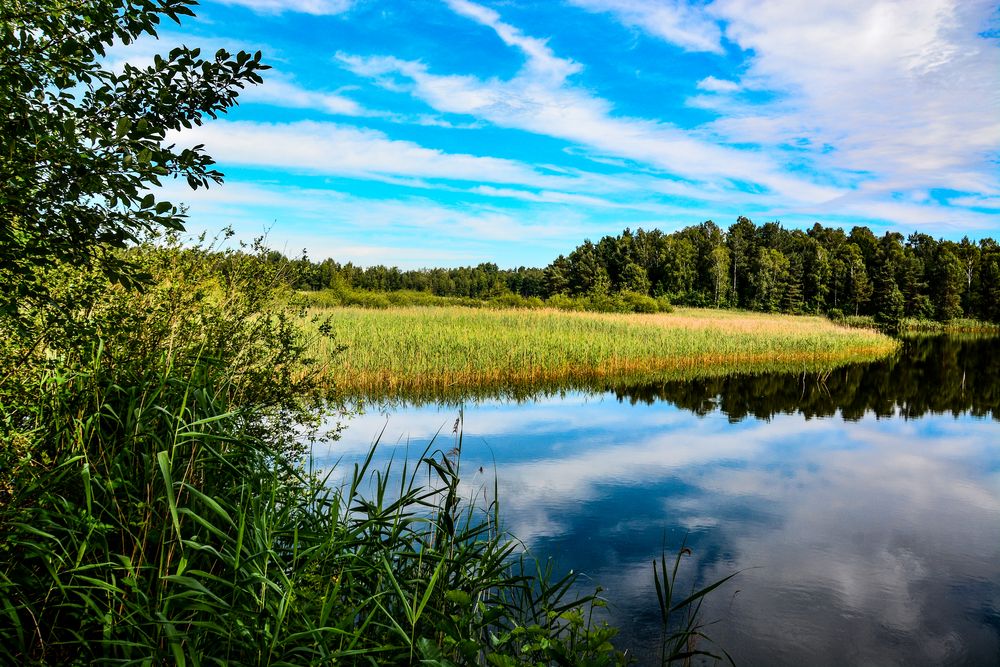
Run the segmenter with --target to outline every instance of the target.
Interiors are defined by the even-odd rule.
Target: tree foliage
[[[320,263],[298,262],[294,287],[316,290],[337,286],[356,290],[429,292],[441,297],[494,298],[505,293],[533,299],[567,297],[584,299],[592,296],[645,295],[680,305],[728,307],[795,313],[845,313],[870,317],[890,328],[904,318],[949,320],[960,316],[1000,322],[1000,251],[994,239],[952,241],[935,239],[925,234],[888,232],[879,238],[866,227],[854,227],[849,232],[817,223],[807,230],[785,229],[775,221],[758,226],[742,215],[725,231],[709,220],[668,234],[656,229],[625,230],[620,236],[605,236],[596,243],[588,240],[543,268],[498,269],[493,263],[470,267],[407,270],[382,266],[364,268],[327,259]],[[289,261],[278,255],[273,261]]]
[[[204,57],[197,48],[177,47],[142,68],[129,63],[115,71],[108,56],[111,49],[156,36],[160,22],[190,16],[196,0],[4,0],[0,5],[0,307],[9,315],[16,314],[18,304],[47,294],[38,275],[59,262],[80,266],[97,262],[113,280],[129,284],[142,276],[113,250],[131,245],[148,231],[183,229],[184,211],[167,201],[160,201],[152,190],[168,178],[183,178],[193,189],[219,182],[222,177],[201,145],[181,149],[174,144],[176,132],[214,118],[236,104],[237,93],[247,84],[260,83],[261,54],[219,52]]]

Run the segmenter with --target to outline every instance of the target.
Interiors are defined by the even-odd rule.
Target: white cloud
[[[163,190],[162,198],[189,206],[188,232],[215,231],[230,225],[241,240],[249,240],[267,231],[269,245],[292,255],[305,247],[313,258],[332,257],[342,262],[351,261],[361,265],[386,264],[409,268],[477,264],[499,244],[513,244],[515,256],[507,265],[524,264],[531,252],[538,255],[536,262],[548,262],[558,251],[576,245],[591,226],[584,214],[570,206],[541,208],[509,212],[494,206],[464,202],[449,206],[422,197],[370,198],[328,188],[307,188],[270,184],[227,183],[223,186],[193,191],[180,181],[170,181]]]
[[[638,204],[621,204],[604,199],[585,195],[545,190],[537,192],[481,185],[470,190],[471,193],[494,197],[503,197],[541,203],[549,203],[570,204],[602,208],[637,208]]]
[[[327,122],[305,121],[283,124],[219,120],[178,134],[169,140],[205,144],[218,162],[226,164],[264,166],[291,170],[365,178],[396,177],[427,179],[447,179],[493,183],[560,186],[568,184],[572,179],[542,174],[529,165],[506,159],[443,152],[411,142],[391,139],[382,132]]]
[[[949,203],[955,206],[961,206],[973,208],[982,208],[1000,211],[1000,196],[987,197],[975,196],[970,196],[966,197],[957,197],[950,200]]]
[[[790,0],[763,3],[752,0],[716,0],[710,10],[726,24],[726,36],[751,53],[743,83],[780,93],[778,102],[733,108],[711,127],[726,139],[772,146],[806,140],[820,169],[867,172],[870,178],[898,182],[906,188],[960,187],[970,172],[979,174],[993,192],[999,187],[994,159],[1000,150],[1000,96],[996,74],[1000,69],[1000,49],[995,41],[979,37],[995,7],[994,3],[939,0],[915,3],[892,0],[821,0],[804,4]]]
[[[627,26],[640,28],[646,32],[678,46],[687,51],[723,54],[721,42],[722,33],[716,22],[702,10],[701,6],[689,4],[686,0],[569,0],[571,4],[592,12],[609,12]]]
[[[217,162],[224,166],[247,166],[279,169],[294,172],[375,180],[400,186],[452,193],[469,200],[469,196],[516,200],[562,208],[572,206],[586,209],[643,212],[660,219],[654,224],[664,225],[668,219],[689,222],[701,214],[673,203],[666,203],[664,197],[678,196],[726,204],[727,194],[709,186],[702,187],[639,173],[609,175],[492,157],[450,153],[406,141],[392,139],[382,132],[332,122],[302,121],[290,123],[264,123],[223,119],[168,136],[168,141],[185,145],[204,144]]]
[[[697,83],[696,87],[701,90],[718,93],[730,93],[739,91],[741,87],[738,83],[728,80],[720,79],[713,76],[708,76]]]
[[[254,102],[277,105],[282,107],[315,109],[332,115],[361,116],[374,115],[355,101],[336,93],[307,90],[298,85],[291,80],[278,74],[270,73],[261,85],[248,87],[240,96],[240,102]]]
[[[579,72],[582,68],[573,61],[556,57],[544,40],[526,36],[517,28],[500,20],[499,14],[493,10],[464,0],[445,0],[451,9],[458,14],[464,16],[493,29],[504,43],[520,50],[528,56],[527,69],[530,74],[558,85],[568,77]]]
[[[256,12],[264,14],[277,14],[285,12],[295,12],[316,15],[334,15],[343,13],[351,9],[354,4],[354,0],[214,0],[223,4],[244,6]]]
[[[649,34],[683,47],[683,41],[646,17],[665,7],[678,16],[700,16],[701,22],[724,26],[725,38],[747,52],[739,82],[708,76],[697,83],[698,89],[717,94],[689,97],[687,105],[714,112],[720,117],[702,128],[707,135],[726,143],[758,145],[765,154],[782,155],[813,172],[826,175],[847,189],[816,214],[854,214],[869,218],[882,216],[898,225],[937,224],[986,228],[997,223],[980,213],[941,206],[928,199],[921,205],[898,203],[933,189],[953,189],[971,196],[951,198],[952,207],[993,208],[989,203],[1000,194],[1000,176],[995,164],[1000,153],[1000,92],[996,74],[1000,69],[1000,44],[982,35],[995,19],[996,4],[985,0],[875,0],[819,0],[807,3],[790,0],[715,0],[710,4],[655,3],[626,0],[570,0],[574,4],[595,11],[612,12],[624,25],[640,27]],[[739,102],[726,95],[741,90],[771,92],[771,100],[761,103]],[[794,212],[819,202],[807,198],[788,207]],[[694,31],[715,41],[714,32]]]

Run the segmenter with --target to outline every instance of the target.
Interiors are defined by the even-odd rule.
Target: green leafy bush
[[[646,313],[653,313],[660,312],[660,307],[658,301],[646,294],[634,292],[626,291],[619,294],[619,299],[624,304],[625,312]]]
[[[537,297],[525,297],[518,294],[510,293],[491,298],[488,303],[490,307],[501,309],[529,309],[536,310],[545,307],[545,302],[541,299]]]

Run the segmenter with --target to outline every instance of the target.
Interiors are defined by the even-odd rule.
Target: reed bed
[[[899,343],[877,332],[841,327],[824,318],[682,308],[672,313],[638,314],[575,313],[552,310],[494,310],[408,307],[379,310],[355,308],[309,309],[309,326],[330,329],[332,337],[316,337],[311,352],[327,362],[326,377],[348,396],[390,396],[408,393],[445,392],[460,389],[582,383],[657,375],[675,379],[716,374],[720,371],[821,370],[852,361],[866,361],[893,353]]]
[[[579,596],[577,575],[554,577],[553,568],[526,558],[518,541],[501,529],[497,501],[484,505],[459,495],[460,432],[454,446],[430,444],[419,460],[373,468],[374,447],[339,487],[330,486],[283,453],[283,445],[253,435],[254,412],[225,402],[230,388],[215,385],[217,368],[200,361],[186,375],[169,366],[146,382],[122,382],[110,376],[99,358],[88,371],[47,375],[38,388],[43,400],[30,426],[40,458],[51,462],[46,473],[21,471],[0,506],[0,664],[387,665],[626,664],[625,656],[610,643],[616,630],[591,620],[597,594]],[[671,621],[663,635],[701,638],[698,627]],[[681,619],[691,618],[709,589],[681,608]],[[663,655],[665,664],[685,657],[672,647]],[[25,458],[22,469],[39,465]]]

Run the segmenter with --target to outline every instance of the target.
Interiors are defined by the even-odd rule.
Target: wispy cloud
[[[247,88],[240,96],[242,102],[255,102],[290,108],[314,109],[328,114],[350,116],[369,116],[377,114],[364,108],[357,102],[336,92],[328,92],[309,90],[297,84],[290,78],[272,72],[265,80],[263,84]]]
[[[567,185],[571,179],[543,174],[529,165],[507,159],[452,153],[424,147],[414,142],[392,139],[380,131],[327,122],[305,121],[284,124],[221,120],[179,133],[173,139],[208,145],[218,161],[233,165],[265,166],[295,171],[365,178],[396,177],[449,180],[556,187]]]
[[[543,40],[524,35],[521,30],[503,21],[496,11],[465,0],[445,0],[448,6],[456,13],[493,29],[503,42],[522,51],[527,57],[526,74],[558,86],[568,77],[579,72],[582,67],[571,60],[557,57]]]
[[[604,174],[541,164],[534,165],[508,159],[447,152],[408,141],[392,139],[383,132],[332,122],[308,121],[273,123],[221,120],[172,135],[167,140],[185,144],[204,144],[217,161],[226,165],[276,169],[288,172],[374,180],[406,187],[452,193],[468,199],[469,195],[553,205],[642,212],[692,223],[700,213],[679,205],[674,198],[679,197],[727,205],[727,193],[640,173]]]
[[[731,93],[741,90],[741,85],[733,81],[716,78],[715,76],[709,76],[697,82],[696,87],[701,90],[718,93]]]
[[[686,0],[568,0],[572,4],[592,12],[604,12],[612,14],[625,25],[639,28],[648,33],[672,43],[687,51],[719,53],[724,52],[721,42],[722,32],[715,20],[704,12],[702,6],[689,4]]]
[[[269,245],[292,255],[305,247],[313,257],[330,257],[363,265],[384,263],[409,268],[480,263],[487,252],[502,243],[511,250],[493,259],[508,267],[528,262],[529,258],[540,265],[577,244],[579,235],[595,229],[584,213],[571,206],[544,206],[512,212],[487,204],[462,203],[447,205],[419,196],[390,198],[365,197],[327,187],[311,188],[273,184],[227,183],[224,187],[193,191],[176,181],[165,187],[164,198],[191,206],[188,232],[216,231],[226,225],[233,227],[239,238],[247,239],[267,232]]]
[[[987,197],[981,196],[965,196],[952,198],[949,203],[956,206],[960,206],[972,208],[980,208],[1000,211],[1000,196]]]

